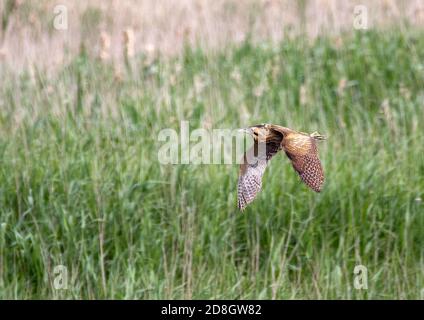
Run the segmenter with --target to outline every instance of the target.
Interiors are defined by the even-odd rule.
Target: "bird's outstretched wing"
[[[279,150],[279,146],[267,144],[266,147],[266,155],[256,154],[254,145],[245,153],[243,162],[240,166],[240,169],[238,181],[238,207],[242,212],[247,205],[253,201],[261,189],[262,183],[262,178],[268,163],[271,159]]]
[[[320,192],[324,182],[324,176],[320,160],[319,161],[317,146],[314,138],[310,136],[300,133],[290,133],[283,139],[283,148],[286,154],[290,159],[295,170],[296,170],[303,182],[316,192]]]

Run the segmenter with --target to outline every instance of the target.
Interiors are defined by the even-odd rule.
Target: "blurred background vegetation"
[[[424,191],[424,29],[423,7],[420,1],[368,1],[368,30],[353,30],[355,1],[94,1],[61,1],[68,9],[69,30],[56,30],[53,26],[55,1],[5,1],[1,1],[0,83],[0,298],[108,298],[351,299],[422,299],[424,286]],[[265,174],[261,196],[241,215],[236,209],[236,185],[238,169],[236,165],[159,165],[157,133],[166,127],[178,130],[181,120],[189,120],[191,128],[238,128],[267,121],[309,132],[317,130],[330,138],[320,145],[320,154],[327,177],[323,193],[316,195],[302,185],[284,155],[277,156]],[[354,267],[360,264],[368,268],[368,290],[358,290],[353,287]],[[54,266],[66,265],[69,277],[68,290],[54,289]]]

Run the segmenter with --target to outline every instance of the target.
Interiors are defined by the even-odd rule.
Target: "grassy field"
[[[154,59],[141,56],[129,61],[122,70],[81,53],[72,63],[50,75],[34,68],[20,74],[1,66],[0,93],[0,298],[157,298],[362,299],[422,298],[424,286],[424,129],[424,32],[390,30],[385,32],[372,31],[346,35],[338,39],[322,37],[312,41],[301,38],[285,40],[278,45],[244,43],[209,52],[189,48],[179,57]],[[191,128],[238,128],[263,122],[276,123],[309,132],[317,130],[330,138],[320,145],[320,154],[326,174],[326,183],[322,194],[314,194],[302,184],[284,155],[276,156],[265,174],[263,190],[257,200],[242,214],[236,211],[237,165],[160,165],[157,156],[159,131],[165,128],[179,129],[181,120],[189,120]],[[368,267],[368,290],[354,289],[354,267],[360,264]],[[68,290],[56,290],[53,286],[57,264],[68,267]]]

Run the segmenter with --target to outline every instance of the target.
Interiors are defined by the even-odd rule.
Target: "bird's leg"
[[[310,136],[315,139],[318,140],[326,140],[326,137],[322,135],[315,131],[316,132],[311,133]]]

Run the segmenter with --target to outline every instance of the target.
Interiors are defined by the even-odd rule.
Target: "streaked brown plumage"
[[[238,208],[243,211],[246,206],[254,200],[261,188],[262,184],[262,177],[269,162],[278,151],[283,150],[291,161],[294,168],[304,183],[316,192],[320,192],[324,182],[324,177],[322,167],[318,155],[316,140],[325,140],[323,136],[315,132],[311,134],[300,132],[281,126],[270,124],[264,124],[253,126],[247,129],[242,129],[247,133],[251,134],[254,140],[254,145],[244,154],[244,160],[240,166],[240,170],[238,182]]]

